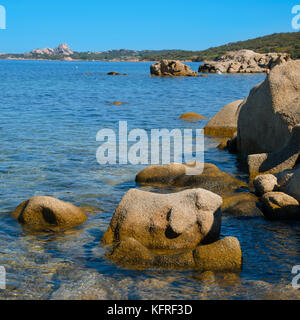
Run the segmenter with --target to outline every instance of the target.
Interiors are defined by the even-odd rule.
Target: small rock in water
[[[108,72],[107,75],[129,75],[125,73],[123,74],[116,72]]]
[[[265,174],[267,175],[263,175],[257,176],[253,182],[255,189],[258,195],[263,195],[266,193],[276,191],[277,185],[277,178],[273,175],[269,174]]]
[[[108,104],[110,105],[123,105],[124,103],[120,101],[116,101],[114,102]]]
[[[82,224],[87,218],[86,214],[79,208],[71,204],[51,197],[41,196],[37,196],[25,201],[18,206],[12,215],[15,219],[27,229],[34,231],[59,231],[71,228]]]
[[[152,76],[178,76],[197,77],[198,75],[197,71],[192,71],[190,67],[186,65],[185,65],[179,61],[175,60],[161,60],[161,61],[155,64],[151,65],[150,70]]]
[[[191,175],[186,174],[189,167],[187,164],[180,164],[172,163],[168,165],[153,165],[146,168],[139,173],[136,177],[136,183],[143,185],[148,185],[162,187],[166,187],[199,188],[203,188],[221,195],[229,191],[233,191],[246,186],[246,184],[224,172],[220,171],[217,166],[208,163],[202,164],[203,171],[201,174]]]
[[[181,115],[180,119],[186,121],[198,121],[207,119],[205,117],[193,112],[190,113],[186,113],[182,115]]]

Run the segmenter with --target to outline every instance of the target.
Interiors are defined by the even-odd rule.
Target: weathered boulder
[[[203,188],[216,193],[220,195],[226,192],[235,190],[246,186],[246,184],[228,174],[221,171],[214,165],[205,163],[201,174],[195,175],[188,175],[186,174],[189,167],[187,164],[181,164],[173,163],[168,165],[151,165],[140,172],[136,177],[136,183],[143,185],[148,185],[161,187],[198,188]]]
[[[185,65],[179,61],[175,60],[161,60],[161,61],[155,64],[151,65],[150,70],[152,76],[190,76],[194,77],[198,76],[198,75],[197,71],[192,71],[190,67],[186,65]]]
[[[241,108],[238,120],[238,149],[240,153],[248,154],[269,153],[274,152],[284,147],[291,137],[293,128],[300,123],[300,61],[292,61],[279,65],[273,68],[270,74],[265,81],[252,89],[248,98]]]
[[[149,250],[139,242],[131,238],[123,240],[110,251],[106,255],[107,258],[116,263],[132,268],[137,269],[155,267],[162,269],[175,270],[183,270],[216,271],[240,271],[242,267],[242,254],[238,239],[230,237],[228,237],[210,244],[197,246],[195,249],[169,251],[163,250]]]
[[[268,174],[264,175],[262,175],[258,176],[254,179],[253,184],[258,195],[263,195],[266,193],[276,191],[278,183],[277,179],[274,175]]]
[[[240,193],[225,195],[222,197],[223,199],[222,211],[227,213],[235,217],[258,217],[262,216],[262,212],[261,212],[260,208],[258,208],[259,201],[257,197],[253,194],[248,192],[244,192]]]
[[[280,189],[284,192],[293,197],[298,201],[300,202],[300,168],[298,168],[290,177],[287,182],[283,185],[282,185]]]
[[[208,245],[202,246],[198,246],[194,251],[194,256],[196,268],[203,271],[237,271],[241,269],[242,265],[242,253],[240,245],[238,239],[233,237],[227,237]]]
[[[245,100],[238,100],[233,102],[232,102],[227,105],[218,112],[207,124],[204,129],[204,134],[209,136],[220,137],[232,137],[237,130],[237,124],[240,107]]]
[[[84,212],[79,208],[71,204],[51,197],[41,196],[37,196],[25,201],[20,204],[12,214],[15,219],[27,229],[34,231],[59,231],[77,226],[83,223],[87,218]]]
[[[261,198],[262,206],[262,210],[266,218],[272,220],[300,220],[300,209],[298,201],[292,197],[282,192],[271,192],[266,194]]]
[[[251,50],[241,50],[239,51],[232,51],[222,56],[214,61],[205,61],[204,64],[199,66],[199,72],[206,73],[216,73],[220,72],[225,73],[260,73],[265,72],[269,69],[271,69],[275,66],[286,62],[290,60],[290,56],[285,53],[274,53],[260,54],[255,52]]]
[[[220,233],[221,221],[221,212],[222,198],[215,194],[203,189],[193,189],[171,194],[157,194],[143,191],[136,189],[132,189],[126,193],[116,210],[114,214],[109,227],[102,240],[105,245],[110,245],[132,237],[148,249],[165,249],[169,250],[188,249],[194,248],[201,243],[209,243],[218,239]]]
[[[198,121],[206,119],[206,118],[196,113],[192,112],[190,113],[185,113],[182,115],[181,115],[180,119],[186,121]]]
[[[291,136],[283,148],[271,153],[253,154],[248,156],[248,164],[250,176],[251,180],[256,176],[262,173],[267,173],[274,174],[282,172],[286,170],[293,169],[297,163],[300,153],[300,126],[299,124],[293,127]]]

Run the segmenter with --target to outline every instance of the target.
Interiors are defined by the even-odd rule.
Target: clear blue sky
[[[245,40],[277,32],[293,32],[291,25],[292,14],[291,9],[298,1],[280,0],[248,0],[236,1],[166,0],[86,0],[82,1],[58,0],[0,0],[0,5],[5,6],[7,13],[7,30],[0,30],[0,52],[22,52],[29,51],[35,48],[54,47],[61,43],[68,43],[74,51],[101,51],[111,49],[125,48],[138,50],[145,49],[176,49],[199,50],[239,40]]]

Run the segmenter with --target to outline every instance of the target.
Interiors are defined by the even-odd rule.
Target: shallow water
[[[119,299],[235,299],[300,298],[299,294],[290,285],[292,279],[291,270],[294,265],[300,264],[300,223],[267,222],[263,218],[239,219],[224,215],[221,236],[236,236],[240,241],[243,252],[243,271],[239,274],[220,274],[206,277],[196,272],[163,271],[157,270],[140,271],[121,268],[106,260],[100,241],[120,200],[127,190],[136,187],[135,176],[143,166],[100,166],[96,160],[96,151],[100,144],[96,140],[97,131],[105,127],[116,128],[119,120],[127,120],[129,128],[140,128],[149,130],[153,128],[202,128],[206,122],[188,123],[177,120],[183,112],[196,112],[208,118],[212,117],[222,106],[234,100],[246,97],[252,87],[264,79],[264,75],[214,75],[204,78],[149,78],[149,63],[73,62],[21,61],[0,61],[0,265],[5,266],[7,273],[7,289],[0,292],[0,299],[72,299],[76,298]],[[49,195],[85,208],[88,213],[88,220],[82,227],[61,234],[28,234],[11,218],[10,213],[21,201],[36,195]],[[242,179],[247,179],[246,175],[238,169],[236,157],[217,149],[218,140],[205,138],[205,161],[216,164],[220,169]],[[129,76],[106,76],[108,71],[127,72]],[[123,101],[124,105],[108,105],[115,101]],[[196,71],[199,64],[191,63],[192,68]]]

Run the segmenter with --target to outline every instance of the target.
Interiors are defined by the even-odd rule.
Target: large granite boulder
[[[12,214],[15,219],[27,229],[34,231],[59,231],[75,227],[85,222],[87,218],[85,213],[79,208],[70,203],[64,202],[54,198],[45,196],[37,196],[25,201],[20,204]]]
[[[265,81],[252,89],[248,98],[241,108],[238,120],[238,149],[240,153],[250,154],[267,153],[276,151],[284,147],[291,137],[293,127],[300,123],[300,61],[291,61],[274,67]]]
[[[162,187],[191,188],[203,188],[221,195],[225,193],[233,191],[246,186],[246,184],[226,173],[219,170],[217,166],[207,163],[203,164],[203,170],[202,174],[190,175],[186,172],[191,168],[186,164],[182,164],[172,163],[168,165],[152,165],[144,169],[136,177],[136,182],[141,185],[146,185]]]
[[[210,243],[218,239],[220,233],[221,221],[221,212],[222,198],[213,193],[203,189],[196,189],[170,194],[159,194],[147,192],[136,189],[132,189],[126,193],[116,210],[111,221],[110,225],[103,238],[103,243],[107,245],[111,245],[116,242],[119,242],[128,238],[132,238],[140,243],[148,249],[165,249],[170,250],[189,249],[194,248],[201,243]]]
[[[227,137],[231,138],[237,130],[237,124],[239,113],[240,108],[244,100],[238,100],[228,104],[219,111],[207,124],[204,129],[204,134],[215,137]]]
[[[225,271],[236,271],[242,268],[242,254],[238,239],[229,237],[219,240],[221,221],[221,214],[222,198],[215,194],[203,189],[186,190],[178,193],[168,194],[156,194],[135,189],[131,189],[122,199],[112,218],[110,225],[102,239],[102,243],[108,247],[106,255],[112,262],[132,268],[145,268],[156,267],[164,269],[191,269],[204,271],[208,270]]]
[[[150,70],[152,76],[189,76],[194,77],[198,76],[198,75],[197,71],[192,71],[190,67],[186,65],[185,65],[179,61],[173,60],[163,60],[155,64],[151,65]]]
[[[271,69],[275,66],[286,62],[290,60],[290,56],[285,53],[271,53],[263,54],[257,53],[251,50],[241,50],[239,51],[232,51],[222,56],[214,61],[205,61],[204,64],[199,66],[199,72],[206,73],[216,73],[220,72],[225,73],[259,73],[266,72],[267,69]]]

